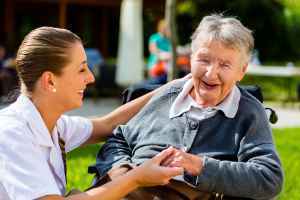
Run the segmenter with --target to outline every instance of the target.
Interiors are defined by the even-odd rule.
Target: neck
[[[52,101],[51,98],[45,96],[32,94],[31,97],[30,97],[33,103],[36,107],[40,114],[50,134],[52,134],[52,132],[55,126],[57,121],[63,112],[56,109],[54,109],[58,107],[52,104],[56,101]]]
[[[208,107],[212,107],[215,106],[214,103],[208,101],[204,99],[199,96],[196,95],[195,88],[193,87],[190,92],[189,95],[190,93],[190,95],[196,102],[198,104],[204,108]]]

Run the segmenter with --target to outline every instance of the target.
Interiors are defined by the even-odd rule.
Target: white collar
[[[196,103],[194,99],[189,96],[189,91],[193,88],[193,84],[192,79],[189,79],[184,85],[182,90],[177,97],[173,103],[170,109],[169,113],[169,117],[172,118],[179,116],[184,113],[189,111],[190,110],[192,106],[200,109],[204,109],[201,106]],[[221,103],[214,107],[207,109],[209,110],[213,109],[220,110],[224,113],[226,117],[231,118],[232,118],[236,115],[238,108],[241,94],[237,86],[235,85],[229,94]]]
[[[221,103],[216,106],[216,109],[223,111],[226,116],[226,117],[230,118],[234,118],[238,110],[241,95],[240,91],[236,85],[234,85],[234,86],[229,94]]]
[[[31,100],[26,96],[22,94],[21,94],[16,101],[16,102],[11,105],[14,110],[26,121],[30,128],[32,132],[32,133],[36,139],[35,143],[36,142],[41,145],[46,146],[53,147],[54,145],[50,134],[47,128],[43,119],[42,118],[40,113],[35,106]]]

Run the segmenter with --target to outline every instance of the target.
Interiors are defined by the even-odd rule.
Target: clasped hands
[[[172,153],[164,160],[161,163],[162,166],[173,167],[181,167],[189,174],[195,176],[199,175],[201,173],[203,166],[203,158],[199,156],[194,155],[186,152],[180,149],[175,148],[173,147],[169,147],[170,151],[172,151]]]
[[[154,185],[164,185],[168,183],[171,178],[178,175],[183,174],[184,171],[189,174],[195,176],[199,175],[201,173],[203,166],[203,158],[199,156],[194,155],[173,147],[169,147],[158,154],[151,159],[146,161],[141,165],[137,167],[134,167],[136,172],[139,174],[138,178],[140,183],[139,185],[147,186]],[[120,167],[113,168],[107,173],[111,179],[115,179],[117,177],[126,173],[131,168],[126,167],[118,166]]]

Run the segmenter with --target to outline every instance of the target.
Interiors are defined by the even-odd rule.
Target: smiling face
[[[86,55],[83,47],[80,42],[76,42],[76,43],[72,45],[68,53],[70,57],[71,62],[66,66],[62,69],[62,73],[58,76],[55,77],[55,81],[56,97],[60,104],[64,109],[66,111],[76,108],[81,107],[83,100],[84,90],[86,89],[87,85],[95,81],[95,79],[88,67]]]
[[[242,53],[238,49],[226,47],[222,43],[218,41],[206,42],[200,41],[197,49],[192,53],[191,62],[191,68],[193,84],[194,86],[190,94],[198,104],[205,107],[210,106],[215,106],[222,102],[225,97],[230,93],[234,85],[243,78],[248,64],[244,64],[242,57]]]

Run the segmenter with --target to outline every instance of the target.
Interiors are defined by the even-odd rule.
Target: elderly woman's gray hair
[[[221,15],[214,14],[209,16],[204,17],[193,34],[192,37],[192,42],[191,46],[193,54],[199,47],[199,42],[203,42],[219,41],[225,46],[229,48],[233,48],[237,49],[243,53],[244,55],[245,62],[248,62],[251,56],[252,51],[254,47],[254,39],[252,35],[252,31],[245,27],[240,21],[233,17],[225,17]]]

